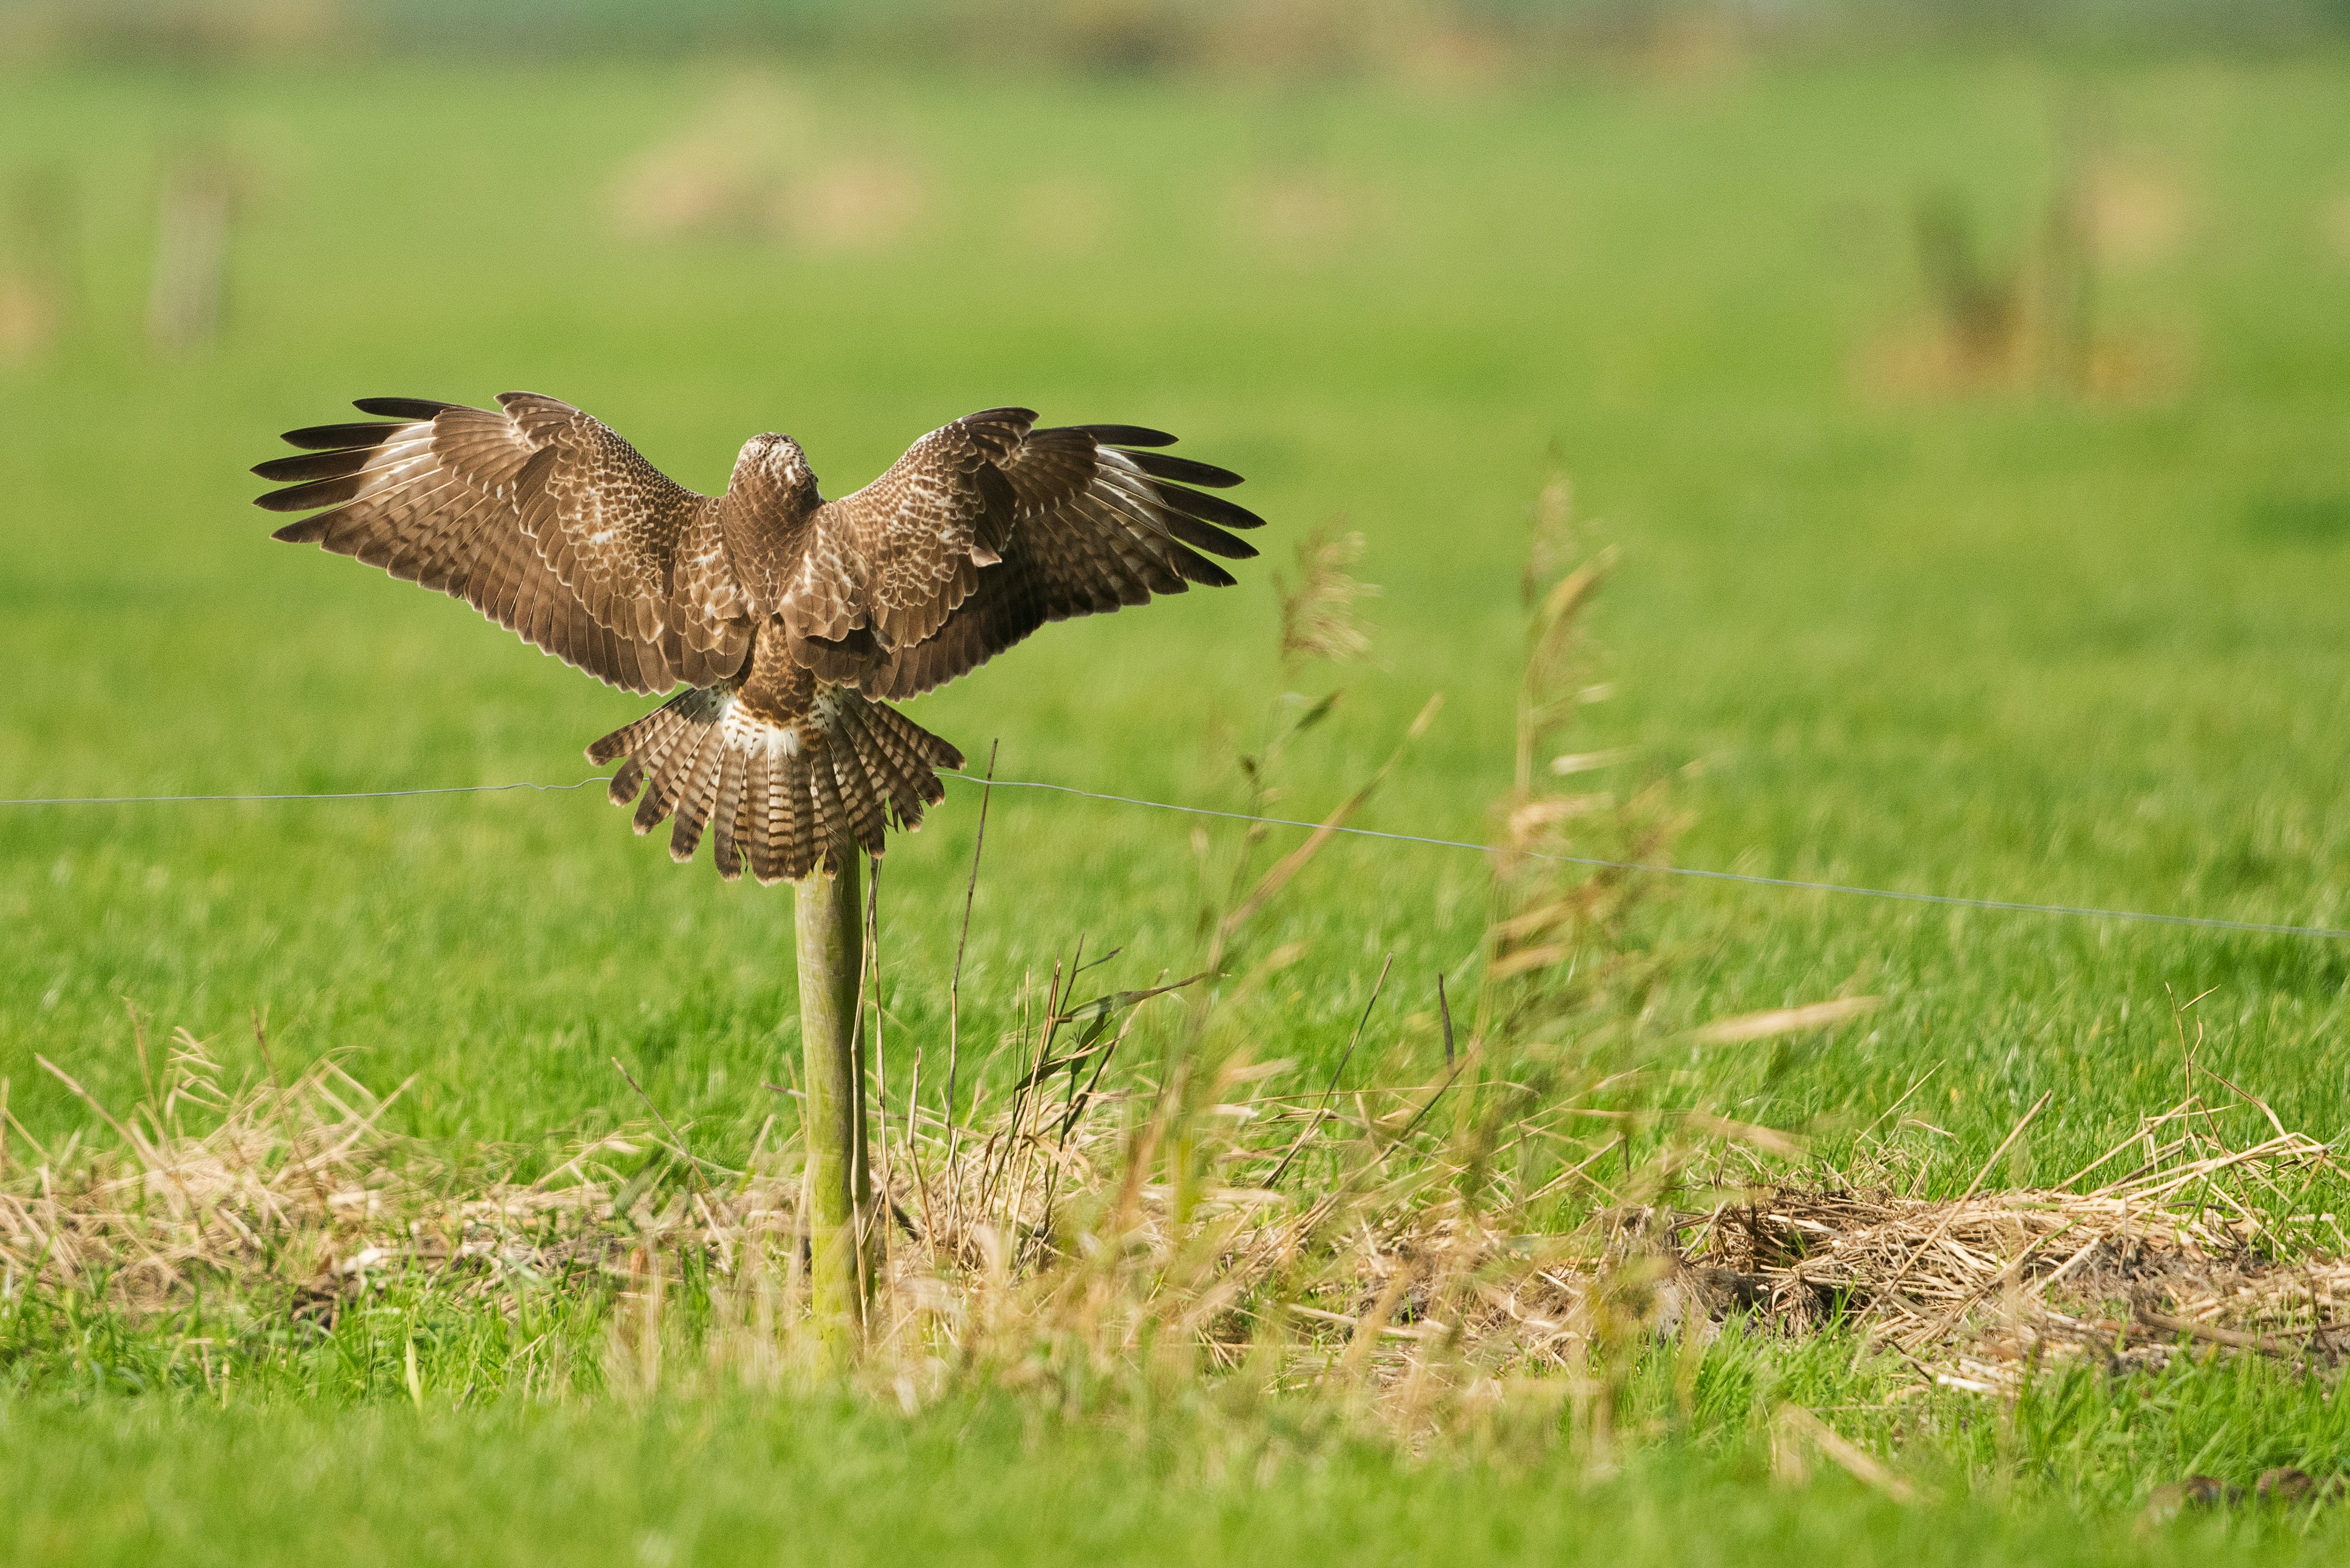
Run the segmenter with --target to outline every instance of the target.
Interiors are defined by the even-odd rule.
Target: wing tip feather
[[[460,405],[434,400],[394,397],[356,399],[352,406],[362,412],[405,421],[428,421]]]
[[[1177,444],[1179,438],[1170,433],[1149,427],[1116,424],[1097,424],[1074,427],[1093,439],[1098,445],[1115,447],[1161,448]]]

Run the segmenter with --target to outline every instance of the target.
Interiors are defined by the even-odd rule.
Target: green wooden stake
[[[806,1059],[804,1123],[806,1130],[812,1311],[819,1338],[835,1365],[847,1366],[859,1348],[864,1324],[868,1270],[863,1266],[860,1218],[868,1205],[858,1001],[862,960],[859,868],[853,850],[835,876],[820,867],[795,887],[795,915],[802,1034]]]

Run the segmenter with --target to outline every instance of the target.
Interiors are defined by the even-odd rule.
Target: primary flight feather
[[[962,766],[960,752],[888,706],[962,675],[1046,623],[1234,579],[1207,556],[1245,559],[1256,552],[1228,530],[1260,526],[1262,518],[1205,490],[1241,483],[1232,472],[1163,452],[1175,437],[1122,424],[1037,429],[1030,410],[989,409],[931,431],[864,490],[827,502],[796,442],[766,433],[743,445],[724,493],[708,497],[674,483],[598,420],[551,398],[503,393],[497,411],[413,399],[365,399],[354,406],[380,420],[294,430],[283,438],[303,452],[256,465],[255,473],[285,485],[256,499],[266,510],[309,513],[274,535],[347,555],[463,600],[552,655],[630,692],[686,691],[588,748],[594,763],[620,763],[609,789],[643,833],[672,816],[671,855],[688,860],[707,827],[721,876],[795,881],[859,849],[879,856],[891,823],[910,828],[943,793],[934,770]]]

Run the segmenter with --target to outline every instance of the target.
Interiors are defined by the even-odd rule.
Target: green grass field
[[[1362,825],[1478,839],[1506,782],[1525,514],[1554,452],[1622,567],[1597,616],[1614,699],[1590,708],[1588,740],[1676,777],[1682,863],[1915,890],[2350,926],[2350,680],[2339,608],[2350,559],[2350,60],[2068,68],[1994,58],[1462,88],[733,74],[714,67],[338,67],[198,75],[60,69],[0,78],[0,174],[64,171],[78,205],[70,311],[55,344],[0,366],[0,796],[356,790],[586,777],[580,747],[646,707],[546,660],[456,604],[268,537],[245,467],[354,396],[552,392],[604,418],[682,483],[716,489],[745,435],[788,431],[837,495],[957,413],[1017,400],[1055,420],[1149,421],[1248,475],[1267,554],[1238,588],[1056,628],[911,711],[1009,776],[1230,808],[1245,797],[1228,756],[1281,691],[1270,579],[1295,537],[1334,515],[1366,535],[1378,643],[1339,714],[1293,763],[1284,809],[1327,811],[1435,690],[1449,704]],[[2187,1471],[2338,1464],[2350,1438],[2323,1391],[2241,1367],[2038,1393],[2015,1413],[1938,1396],[1901,1440],[1940,1501],[1904,1511],[1835,1475],[1779,1490],[1751,1414],[1764,1385],[1865,1403],[1889,1374],[1760,1345],[1717,1352],[1724,1393],[1592,1488],[1559,1456],[1394,1457],[1255,1415],[1178,1410],[1149,1438],[1067,1427],[993,1399],[909,1418],[830,1399],[467,1400],[463,1324],[435,1329],[419,1415],[389,1338],[207,1393],[156,1371],[128,1329],[89,1324],[0,1359],[0,1451],[17,1483],[0,1536],[16,1560],[681,1561],[1120,1558],[1578,1560],[2324,1558],[2346,1539],[2338,1513],[2131,1532],[2147,1489]],[[0,810],[0,1062],[15,1116],[46,1140],[89,1120],[34,1054],[117,1099],[139,1084],[123,1000],[253,1067],[252,1009],[287,1058],[344,1050],[411,1133],[461,1161],[500,1162],[641,1113],[611,1056],[721,1158],[746,1151],[794,1037],[787,896],[679,868],[591,791],[328,804]],[[2178,1096],[2176,1004],[2196,996],[2206,1060],[2317,1137],[2344,1135],[2350,946],[1687,884],[1663,913],[1666,1024],[1861,992],[1887,999],[1866,1022],[1778,1049],[1704,1056],[1700,1092],[1744,1118],[1837,1142],[1942,1063],[1907,1139],[1954,1190],[2043,1090],[2057,1096],[2011,1174],[2053,1180]],[[2157,369],[2109,398],[1891,389],[1867,369],[1924,318],[1909,218],[1921,192],[1961,188],[2005,254],[2040,222],[2073,124],[2089,124],[2126,192],[2098,301],[2105,331]],[[1190,956],[1201,886],[1185,820],[1035,793],[994,801],[964,993],[989,1039],[1018,981],[1084,938],[1136,986]],[[1373,1061],[1428,1060],[1433,970],[1465,974],[1484,915],[1477,856],[1355,839],[1318,859],[1270,934],[1307,950],[1251,1017],[1270,1054],[1328,1063],[1389,950],[1406,993]],[[896,192],[787,238],[634,235],[614,212],[634,159],[742,111],[801,167]],[[213,349],[164,356],[143,335],[160,167],[207,148],[241,171],[224,335]],[[962,787],[888,858],[882,913],[898,1041],[939,1034],[977,801]]]

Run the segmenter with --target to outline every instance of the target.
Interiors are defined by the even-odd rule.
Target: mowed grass
[[[20,1499],[0,1531],[16,1560],[86,1563],[335,1561],[472,1563],[1263,1563],[1336,1558],[1367,1563],[1596,1562],[1653,1565],[1785,1561],[2096,1563],[2338,1561],[2339,1533],[2282,1512],[2189,1521],[2149,1537],[2109,1508],[2081,1510],[2051,1480],[1967,1490],[1965,1465],[1987,1471],[2015,1450],[1989,1425],[1935,1457],[1930,1474],[1952,1489],[1932,1507],[1903,1507],[1835,1473],[1801,1488],[1771,1485],[1768,1447],[1709,1420],[1641,1449],[1619,1472],[1588,1483],[1569,1466],[1508,1452],[1410,1463],[1385,1448],[1198,1411],[1173,1411],[1140,1443],[996,1402],[939,1407],[912,1419],[846,1400],[800,1399],[782,1407],[733,1395],[618,1409],[525,1406],[420,1416],[399,1403],[325,1415],[314,1408],[192,1409],[119,1400],[91,1408],[19,1407],[0,1428],[0,1445]],[[2292,1403],[2235,1387],[2198,1390],[2232,1417],[2274,1416]],[[2022,1418],[2068,1424],[2054,1398],[2036,1398]]]
[[[1467,88],[932,78],[621,66],[15,74],[0,91],[1,169],[69,171],[79,206],[77,312],[56,350],[0,372],[0,796],[345,790],[585,777],[580,746],[641,711],[443,599],[267,537],[244,467],[353,396],[546,390],[599,414],[683,483],[715,489],[745,435],[788,431],[840,494],[946,418],[1011,400],[1059,419],[1149,421],[1252,478],[1240,498],[1273,520],[1242,587],[1055,628],[912,711],[1006,775],[1224,807],[1244,798],[1232,759],[1281,690],[1269,577],[1308,526],[1336,515],[1367,536],[1377,663],[1308,677],[1348,698],[1289,769],[1284,808],[1318,815],[1375,763],[1431,690],[1449,706],[1361,821],[1386,830],[1480,838],[1506,777],[1524,513],[1554,452],[1623,563],[1597,617],[1613,698],[1590,708],[1589,744],[1639,753],[1606,788],[1672,771],[1684,863],[1935,891],[2326,925],[2350,924],[2343,590],[2350,564],[2349,60],[2093,69],[1980,60]],[[793,1069],[788,896],[676,867],[590,790],[374,803],[0,810],[0,1062],[14,1114],[45,1139],[93,1121],[33,1055],[118,1100],[140,1083],[122,999],[258,1070],[246,1019],[262,1009],[284,1060],[338,1049],[451,1158],[489,1161],[641,1114],[612,1056],[720,1158],[745,1152]],[[1693,1056],[1692,1096],[1836,1145],[1939,1063],[1903,1137],[1954,1190],[2042,1092],[2057,1091],[2008,1175],[2057,1178],[2178,1094],[2178,1002],[2209,1062],[2318,1137],[2344,1130],[2345,946],[1690,884],[1659,924],[1679,955],[1658,1027],[1857,991],[1887,999],[1867,1022],[1789,1046]],[[925,1490],[949,1425],[744,1407],[400,1415],[400,1348],[352,1349],[334,1387],[280,1383],[221,1414],[116,1398],[86,1355],[26,1356],[0,1430],[56,1498],[26,1552],[137,1539],[72,1500],[156,1473],[135,1529],[239,1517],[247,1560],[288,1523],[263,1483],[328,1454],[406,1497],[501,1497],[509,1553],[644,1461],[645,1490],[588,1536],[612,1555],[669,1530],[722,1451],[771,1519],[795,1492],[943,1511],[941,1549],[1015,1518],[1037,1552],[1169,1545],[1147,1464],[981,1422],[967,1487]],[[1595,1505],[1622,1527],[1724,1508],[1716,1552],[2125,1548],[2033,1520],[2085,1500],[2108,1521],[2166,1471],[2329,1455],[2323,1404],[2249,1404],[2190,1380],[2163,1396],[2239,1446],[2120,1455],[2136,1417],[2103,1390],[2078,1397],[2076,1444],[1958,1444],[1934,1531],[1840,1490],[1768,1494],[1753,1457],[1637,1466]],[[2005,254],[2040,223],[2069,124],[2088,124],[2144,212],[2099,280],[2106,330],[2172,369],[2124,399],[1898,394],[1863,370],[1924,311],[1908,230],[1921,192],[1960,187]],[[1131,985],[1190,958],[1203,888],[1184,818],[1011,791],[995,797],[964,993],[988,1041],[1018,985],[1084,938]],[[1364,839],[1333,846],[1264,934],[1306,949],[1255,1013],[1267,1054],[1327,1064],[1390,950],[1402,1000],[1367,1039],[1375,1073],[1430,1061],[1433,971],[1466,977],[1483,912],[1478,857]],[[910,197],[895,226],[806,242],[624,236],[611,213],[620,171],[745,90],[774,106],[810,170],[885,169]],[[1181,1539],[1202,1558],[1305,1526],[1443,1532],[1560,1485],[1561,1467],[1483,1476],[1308,1456],[1168,1494],[1229,1524]],[[159,168],[205,147],[244,171],[223,343],[176,359],[142,341]],[[938,1044],[977,803],[961,784],[884,873],[892,1048]],[[1587,1521],[1493,1547],[1554,1556],[1616,1548]],[[1098,1479],[1035,1491],[1035,1465]],[[1113,1513],[1098,1537],[1051,1511]],[[802,1418],[839,1444],[776,1438]]]

